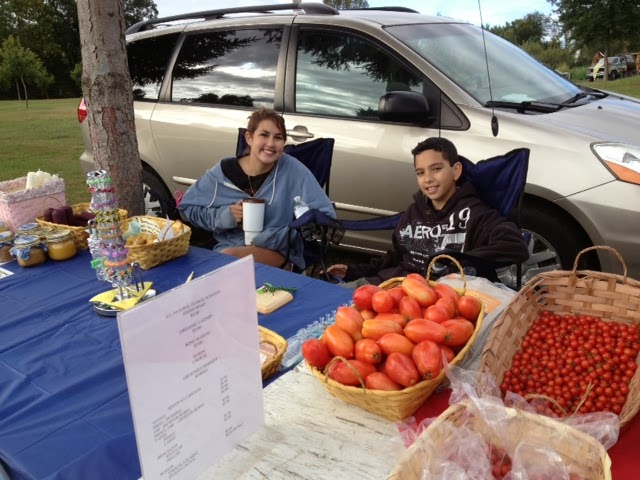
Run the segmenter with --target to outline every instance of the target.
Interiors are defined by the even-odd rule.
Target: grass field
[[[60,100],[30,100],[28,110],[22,101],[0,101],[0,181],[12,179],[26,175],[30,171],[42,170],[51,173],[56,173],[65,179],[67,199],[69,205],[90,201],[90,197],[86,189],[84,173],[80,170],[79,157],[83,149],[83,144],[76,113],[79,99],[62,99]],[[640,98],[640,75],[608,82],[579,82],[580,85],[601,89]]]
[[[28,110],[23,101],[0,101],[0,181],[8,180],[24,176],[30,171],[42,170],[51,173],[55,173],[65,179],[68,205],[90,201],[90,196],[86,189],[85,179],[80,167],[79,157],[84,148],[76,113],[79,99],[62,99],[60,100],[30,100]]]

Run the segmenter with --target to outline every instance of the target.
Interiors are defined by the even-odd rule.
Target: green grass
[[[90,201],[90,196],[86,189],[85,178],[80,166],[79,157],[83,150],[83,143],[76,112],[80,99],[62,99],[60,100],[31,100],[27,109],[24,101],[0,101],[0,181],[26,176],[29,171],[41,170],[61,176],[65,180],[67,201],[70,205]]]
[[[636,76],[623,78],[607,82],[600,80],[593,82],[589,82],[585,80],[581,81],[576,81],[575,83],[581,86],[589,87],[601,90],[604,90],[637,98],[640,98],[640,75],[634,75]]]

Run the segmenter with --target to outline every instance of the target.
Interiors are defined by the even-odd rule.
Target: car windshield
[[[470,24],[458,23],[439,23],[393,26],[385,29],[392,35],[407,45],[462,88],[484,106],[490,101],[511,102],[537,102],[559,104],[578,95],[582,90],[523,51],[509,42],[487,31],[483,35],[481,29]],[[485,60],[485,42],[489,69]]]

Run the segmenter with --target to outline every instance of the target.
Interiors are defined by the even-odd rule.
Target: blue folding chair
[[[512,219],[520,228],[520,218],[528,168],[530,150],[526,148],[519,148],[507,153],[474,163],[461,156],[459,158],[463,166],[463,171],[460,182],[469,182],[473,184],[480,199],[496,210],[503,216]],[[395,228],[403,212],[401,212],[390,216],[364,220],[340,220],[342,227],[347,231],[360,231],[391,230]],[[517,290],[521,288],[522,264],[516,264],[516,271],[517,278],[516,282]],[[461,259],[469,256],[459,252],[448,252],[442,252]],[[497,269],[502,265],[496,265]]]

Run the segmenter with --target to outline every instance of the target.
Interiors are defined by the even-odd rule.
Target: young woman
[[[193,185],[186,191],[179,208],[181,214],[188,222],[211,231],[217,241],[216,250],[238,257],[253,255],[257,262],[279,267],[284,265],[289,233],[288,225],[293,219],[294,198],[298,196],[312,209],[317,209],[334,218],[335,213],[331,202],[310,171],[296,159],[284,152],[286,133],[284,119],[275,111],[263,108],[254,112],[249,119],[245,139],[249,147],[247,152],[239,157],[226,158],[209,170]],[[243,213],[242,200],[248,197],[265,200],[264,229],[254,237],[251,245],[245,245],[245,236],[242,227]],[[289,254],[289,261],[299,268],[304,268],[302,239],[294,230],[292,247]]]

